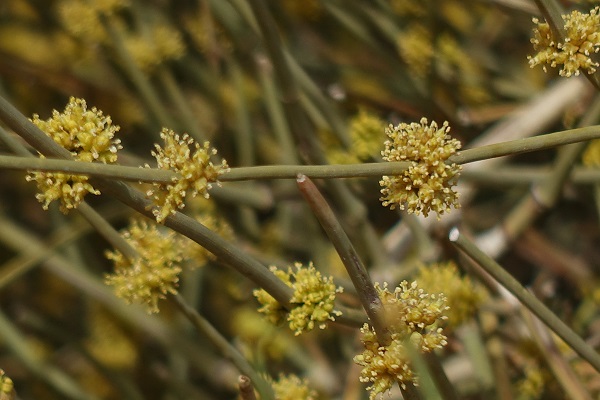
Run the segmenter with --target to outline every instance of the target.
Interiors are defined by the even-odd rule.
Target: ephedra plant
[[[41,67],[45,54],[22,59],[15,47],[10,54],[55,90],[58,82],[77,82],[59,89],[67,104],[46,108],[9,84],[0,97],[0,164],[15,194],[5,194],[0,239],[14,253],[0,268],[3,307],[0,313],[0,398],[160,398],[323,399],[596,398],[600,356],[597,350],[596,280],[599,198],[598,151],[600,103],[596,95],[600,21],[597,9],[564,11],[553,1],[540,1],[537,8],[451,1],[436,9],[437,30],[424,22],[434,10],[431,4],[398,1],[343,4],[337,1],[285,2],[247,1],[163,2],[58,0],[52,2],[52,18],[34,2],[10,1],[4,12],[21,20],[14,37],[25,41],[36,33],[25,28],[42,18],[64,54],[47,71]],[[532,47],[507,54],[497,45],[501,33],[478,21],[498,20],[508,39],[511,24],[530,11],[540,15],[523,25],[523,33],[533,30]],[[546,90],[528,67],[554,66],[574,89],[557,85]],[[321,90],[318,81],[328,79],[324,66],[352,59],[355,66],[337,71],[339,82]],[[502,115],[505,119],[489,131],[523,131],[521,138],[485,140],[485,128]],[[533,112],[559,89],[550,117]],[[586,204],[577,213],[562,211],[566,196]],[[531,100],[517,87],[527,81],[542,94]],[[302,59],[304,42],[314,44],[314,65]],[[343,32],[326,43],[328,25]],[[531,136],[537,119],[547,126]],[[355,44],[370,57],[356,58]],[[517,163],[501,165],[510,155]]]

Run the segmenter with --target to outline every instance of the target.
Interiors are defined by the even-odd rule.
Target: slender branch
[[[177,232],[191,239],[218,257],[219,260],[229,265],[264,289],[287,309],[291,308],[289,301],[292,295],[292,290],[261,263],[221,237],[194,219],[181,213],[177,212],[165,220],[165,225]],[[36,149],[43,154],[67,160],[72,160],[70,152],[60,146],[32,123],[0,95],[0,120],[2,120]],[[153,219],[152,209],[155,205],[141,192],[120,181],[95,178],[92,183],[104,193],[109,194],[146,217]]]
[[[257,400],[254,391],[254,387],[250,378],[244,375],[240,375],[238,379],[238,384],[240,395],[242,400]]]
[[[95,163],[68,161],[71,157],[68,151],[60,147],[56,147],[56,143],[23,116],[14,115],[19,112],[0,97],[0,117],[16,132],[26,133],[24,138],[46,155],[66,159],[64,160],[20,160],[14,156],[0,156],[0,168],[15,169],[61,171],[74,174],[82,174],[122,180],[150,182],[169,182],[180,176],[171,171]],[[275,165],[232,168],[229,172],[220,176],[220,182],[269,179],[295,179],[300,174],[313,178],[341,178],[364,177],[401,174],[410,164],[406,162],[387,162],[383,163],[348,164],[342,165]],[[520,154],[600,138],[600,125],[568,130],[464,150],[450,157],[448,162],[462,164],[503,156]]]
[[[266,380],[257,372],[237,349],[226,340],[210,322],[203,317],[194,309],[188,305],[180,295],[174,295],[169,297],[173,304],[185,315],[198,331],[204,334],[214,346],[218,348],[221,353],[234,363],[241,373],[249,377],[254,383],[258,391],[261,395],[261,399],[274,399],[273,390]]]
[[[384,317],[384,307],[370,277],[359,256],[332,210],[311,179],[303,175],[298,175],[297,184],[305,199],[318,219],[338,253],[351,279],[363,306],[377,335],[378,341],[383,346],[387,346],[392,339]]]
[[[514,155],[531,152],[584,141],[600,138],[600,125],[573,129],[505,142],[464,150],[450,157],[448,162],[453,162],[459,164],[464,164],[503,156]]]
[[[453,228],[449,234],[449,240],[457,247],[474,260],[527,307],[534,314],[569,345],[572,349],[593,366],[596,370],[600,372],[600,355],[569,327],[555,314],[525,288],[501,266],[483,252],[472,242],[459,232],[458,228]]]

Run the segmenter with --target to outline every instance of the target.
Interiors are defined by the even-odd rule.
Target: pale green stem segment
[[[97,398],[84,390],[73,378],[60,369],[49,363],[41,359],[33,350],[26,341],[27,336],[16,327],[5,314],[0,311],[0,334],[4,344],[25,366],[31,373],[54,389],[58,393],[66,399],[81,400],[91,400]]]
[[[534,314],[545,324],[568,344],[574,351],[587,361],[600,373],[600,354],[590,346],[555,314],[525,288],[501,266],[483,252],[472,242],[459,232],[458,228],[453,228],[449,234],[449,239],[452,243],[475,261],[498,282],[515,296],[526,307]]]
[[[318,189],[310,179],[303,175],[299,175],[297,179],[298,187],[334,246],[348,272],[360,300],[376,332],[379,343],[383,346],[387,346],[391,341],[391,335],[384,316],[384,307],[369,275],[358,254],[334,213]]]
[[[246,254],[241,250],[195,220],[181,213],[176,213],[167,218],[165,222],[166,226],[190,238],[214,254],[221,260],[229,265],[267,291],[281,304],[286,308],[290,308],[289,300],[292,295],[292,290],[258,261]],[[32,123],[13,106],[0,96],[0,119],[28,142],[32,146],[45,155],[68,160],[72,157],[70,152],[60,146]],[[102,179],[98,178],[92,183],[104,193],[111,194],[120,201],[149,218],[154,219],[152,208],[156,206],[140,192],[120,181]]]
[[[300,174],[313,178],[331,179],[338,178],[369,177],[387,175],[399,175],[408,168],[410,162],[386,162],[384,163],[373,163],[338,165],[271,165],[233,168],[219,177],[221,182],[234,181],[272,179],[295,179]],[[33,160],[21,160],[14,156],[0,156],[0,168],[12,169],[41,170],[98,176],[122,180],[166,183],[179,178],[179,175],[171,171],[95,163],[87,163],[74,161],[45,159]],[[464,150],[448,159],[450,163],[464,164],[497,157],[520,154],[600,138],[600,125],[574,129]],[[54,140],[44,135],[45,139],[35,139],[43,142],[43,147],[54,146]],[[33,125],[25,127],[31,132],[36,131],[36,136],[43,133]],[[0,119],[11,114],[3,114],[2,101],[0,97]],[[70,155],[67,150],[59,154],[48,154],[65,158],[65,152]]]
[[[249,363],[239,351],[224,338],[212,324],[186,303],[184,299],[179,295],[174,295],[169,297],[181,312],[185,315],[198,331],[204,334],[210,341],[224,355],[239,369],[241,373],[248,376],[254,383],[262,399],[275,400],[274,394],[271,386]]]

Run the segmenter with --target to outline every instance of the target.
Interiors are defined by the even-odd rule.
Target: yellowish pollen
[[[448,133],[450,129],[446,121],[440,129],[434,121],[429,126],[426,118],[422,118],[419,123],[402,123],[395,127],[391,124],[386,130],[389,139],[385,143],[385,148],[382,152],[383,159],[387,161],[408,161],[412,164],[401,176],[384,176],[380,182],[382,195],[381,200],[383,205],[393,209],[397,207],[410,213],[428,215],[431,210],[439,216],[449,211],[450,207],[459,208],[458,195],[452,188],[458,178],[461,169],[460,165],[446,163],[447,159],[458,151],[461,146],[459,141],[450,137]]]

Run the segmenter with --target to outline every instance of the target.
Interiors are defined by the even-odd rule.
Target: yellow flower
[[[274,360],[280,360],[297,344],[288,332],[280,329],[272,324],[265,318],[251,308],[244,307],[237,310],[231,320],[231,327],[234,333],[241,343],[243,349],[247,349],[251,354],[246,354],[251,358],[252,353],[259,353],[258,357],[263,357],[265,355]]]
[[[101,15],[110,16],[122,8],[129,6],[128,0],[94,0],[90,1],[74,0],[63,0],[58,3],[58,14],[61,21],[67,30],[74,36],[87,41],[96,42],[105,42],[107,39],[107,35],[102,25],[100,18]]]
[[[380,118],[364,110],[360,110],[358,114],[351,119],[350,124],[350,135],[352,142],[351,153],[361,161],[365,161],[373,157],[373,155],[378,153],[380,146],[381,140],[384,136],[385,124]]]
[[[10,378],[5,374],[4,370],[0,369],[0,400],[14,400],[16,397],[16,393],[14,389],[14,384],[11,378]]]
[[[596,139],[591,141],[586,148],[582,156],[582,161],[585,166],[592,168],[596,168],[600,167],[600,140]]]
[[[179,31],[167,25],[158,25],[153,27],[148,35],[132,34],[128,35],[125,39],[125,47],[139,67],[144,71],[148,73],[153,71],[157,66],[166,61],[178,59],[184,55],[186,49],[182,35]]]
[[[426,28],[423,23],[412,23],[398,35],[397,42],[397,47],[400,54],[410,70],[413,73],[420,78],[425,78],[429,72],[434,52],[432,35],[430,30]]]
[[[459,209],[458,195],[452,188],[460,174],[461,166],[454,164],[447,164],[446,160],[461,147],[460,142],[447,135],[450,129],[446,121],[440,129],[434,121],[429,126],[426,118],[422,118],[419,123],[402,123],[395,127],[391,125],[385,130],[389,138],[385,143],[385,148],[382,152],[383,159],[387,161],[411,161],[410,167],[400,176],[384,176],[380,182],[383,206],[388,206],[392,209],[398,207],[411,213],[428,215],[430,211],[434,211],[439,216],[449,211],[451,206]]]
[[[446,297],[449,308],[447,313],[448,319],[448,325],[454,327],[458,326],[473,316],[477,310],[478,306],[486,299],[487,294],[482,286],[475,283],[467,276],[461,277],[455,263],[451,261],[444,263],[438,263],[421,267],[416,279],[420,286],[429,293],[443,293]]]
[[[317,399],[315,391],[309,389],[306,379],[302,380],[294,375],[290,375],[286,376],[280,373],[279,379],[275,382],[273,382],[272,386],[275,393],[275,400],[315,400]]]
[[[202,147],[186,134],[181,137],[165,127],[161,133],[161,137],[165,142],[164,147],[155,144],[156,151],[151,152],[157,160],[158,168],[178,172],[182,177],[168,184],[160,183],[154,184],[154,188],[147,192],[147,196],[153,196],[158,203],[159,207],[153,210],[157,222],[161,223],[170,215],[175,213],[177,209],[185,208],[184,200],[189,191],[194,196],[200,194],[206,198],[210,197],[208,191],[212,187],[212,183],[217,182],[218,176],[229,170],[227,163],[224,159],[219,165],[214,165],[210,160],[210,156],[217,154],[216,150],[210,148],[210,143],[205,141]]]
[[[45,121],[41,120],[38,115],[34,114],[32,122],[60,145],[71,152],[75,160],[89,162],[115,163],[117,159],[117,151],[122,148],[119,139],[114,139],[114,134],[121,128],[112,125],[112,120],[94,107],[88,111],[85,100],[71,97],[63,113],[54,110],[51,118]],[[88,181],[88,176],[61,173],[41,172],[32,172],[25,178],[29,181],[36,181],[40,193],[35,196],[42,204],[45,210],[53,200],[61,200],[60,210],[64,213],[75,208],[80,204],[87,193],[100,194]]]
[[[253,294],[261,305],[261,307],[257,310],[261,313],[263,313],[266,319],[275,325],[279,325],[285,320],[287,312],[283,306],[273,297],[268,292],[263,289],[254,289]],[[290,275],[284,271],[278,269],[274,266],[270,266],[269,270],[285,283],[286,285],[291,287]]]
[[[531,67],[541,64],[548,64],[552,67],[562,66],[559,75],[567,77],[578,75],[582,69],[589,74],[594,73],[600,64],[592,60],[591,54],[596,53],[600,50],[600,32],[598,28],[600,24],[600,7],[596,7],[588,14],[582,13],[576,10],[567,15],[563,15],[565,36],[564,42],[554,37],[548,23],[541,23],[536,17],[532,20],[537,26],[534,30],[534,37],[530,40],[538,54],[534,56],[527,56]],[[542,67],[546,72],[546,65]]]
[[[179,265],[183,258],[180,251],[176,246],[175,233],[171,231],[164,231],[155,225],[143,220],[133,220],[128,229],[123,231],[123,236],[130,245],[137,250],[139,256],[134,260],[130,260],[119,251],[110,251],[106,253],[107,258],[113,261],[115,265],[115,272],[106,276],[105,283],[113,286],[117,296],[123,299],[128,303],[137,303],[146,305],[148,313],[158,313],[158,300],[166,298],[167,293],[176,294],[181,269]]]
[[[132,339],[123,331],[115,320],[111,318],[110,314],[98,306],[93,304],[86,316],[88,320],[89,334],[84,343],[85,347],[94,358],[105,366],[119,370],[128,370],[134,367],[137,360],[137,349]]]
[[[287,317],[290,329],[297,335],[314,329],[315,325],[322,329],[326,328],[326,321],[335,321],[335,316],[340,316],[341,312],[334,310],[334,302],[336,293],[341,293],[343,289],[334,285],[332,277],[323,277],[320,272],[315,269],[311,262],[306,268],[300,263],[295,263],[295,271],[290,267],[287,272],[280,271],[275,267],[270,267],[271,271],[289,286],[294,289],[294,293],[290,301],[293,306]],[[270,321],[276,324],[282,322],[285,312],[282,306],[263,289],[254,290],[254,295],[263,306],[258,310],[265,314]]]
[[[390,389],[395,382],[405,388],[407,383],[417,383],[417,377],[412,370],[405,342],[410,341],[416,349],[425,352],[430,352],[447,344],[446,337],[438,325],[447,318],[444,314],[448,309],[445,298],[443,294],[430,294],[419,288],[416,282],[403,281],[393,292],[388,291],[386,284],[382,287],[375,285],[383,304],[388,326],[391,332],[391,342],[387,345],[380,344],[373,328],[366,323],[361,329],[362,336],[361,341],[365,347],[362,353],[354,357],[354,362],[363,367],[360,376],[361,382],[367,382],[371,384],[368,388],[371,400],[375,399],[378,395]]]

